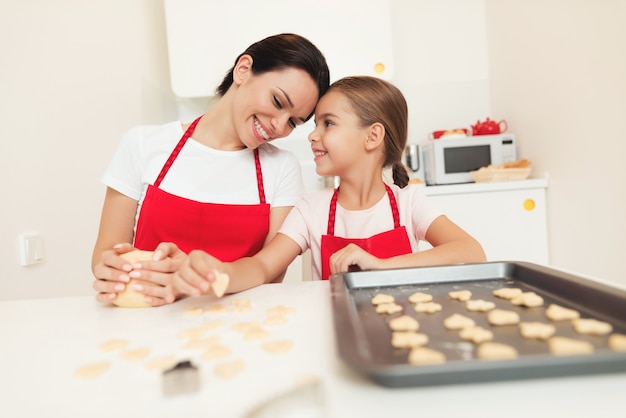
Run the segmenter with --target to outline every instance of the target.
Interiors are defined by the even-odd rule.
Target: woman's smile
[[[271,137],[264,128],[261,124],[259,120],[254,116],[253,117],[253,131],[255,135],[255,136],[260,142],[264,142],[268,141],[272,138]]]

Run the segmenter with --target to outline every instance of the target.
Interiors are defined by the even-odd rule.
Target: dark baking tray
[[[552,322],[545,317],[545,308],[552,303],[580,311],[581,318],[593,318],[611,323],[614,333],[626,334],[626,291],[557,270],[531,263],[499,262],[372,271],[350,272],[331,276],[332,309],[338,354],[347,365],[386,387],[399,387],[434,385],[622,372],[626,371],[626,352],[613,351],[607,344],[608,336],[584,336],[576,333],[569,321],[553,322],[557,327],[556,335],[590,341],[596,347],[593,355],[557,356],[551,354],[545,341],[523,339],[517,325],[493,327],[487,322],[485,313],[468,311],[464,303],[447,297],[449,291],[467,289],[472,291],[472,299],[493,300],[498,308],[518,311],[522,321]],[[407,363],[408,349],[397,349],[391,346],[391,331],[388,325],[389,320],[403,314],[411,315],[420,321],[419,332],[427,334],[430,339],[427,347],[444,352],[448,360],[440,365],[414,366]],[[512,345],[519,351],[519,358],[511,360],[482,360],[475,357],[475,344],[461,340],[459,332],[445,329],[442,321],[455,312],[471,317],[480,326],[493,329],[494,341]],[[543,307],[529,308],[512,305],[510,301],[494,297],[491,291],[503,287],[518,287],[525,291],[533,291],[542,296],[545,302]],[[434,314],[416,313],[407,297],[417,291],[432,294],[435,302],[442,304],[442,311]],[[401,313],[391,315],[377,314],[370,300],[378,293],[391,294],[404,309]]]

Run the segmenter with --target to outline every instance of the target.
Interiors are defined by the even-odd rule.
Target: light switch
[[[23,234],[19,236],[20,246],[20,263],[22,266],[26,266],[42,262],[44,259],[44,249],[43,240],[41,236],[37,234]]]

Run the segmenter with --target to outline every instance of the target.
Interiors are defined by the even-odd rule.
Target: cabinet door
[[[232,67],[237,56],[251,44],[268,36],[285,32],[296,33],[306,37],[320,49],[328,61],[332,81],[347,75],[371,75],[391,80],[393,72],[390,0],[297,0],[274,0],[270,2],[254,0],[222,1],[210,0],[165,0],[165,15],[172,88],[177,97],[186,98],[211,96],[227,70]]]
[[[431,196],[448,217],[477,239],[482,245],[489,261],[527,261],[545,265],[549,263],[545,194],[545,189],[528,189],[522,190]],[[420,248],[429,248],[428,243]]]

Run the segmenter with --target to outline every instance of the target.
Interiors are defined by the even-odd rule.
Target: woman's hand
[[[346,272],[352,270],[351,266],[358,266],[361,270],[370,269],[380,269],[384,268],[382,260],[372,255],[354,243],[347,244],[347,246],[331,255],[329,265],[332,274],[337,273]]]
[[[172,303],[181,295],[173,286],[173,278],[174,274],[178,269],[187,255],[173,243],[160,243],[154,251],[153,259],[134,263],[131,270],[128,274],[129,277],[138,281],[132,285],[134,290],[145,295],[145,301],[153,306],[159,306]]]
[[[98,293],[96,298],[99,302],[106,303],[112,302],[117,296],[119,292],[123,291],[132,278],[138,281],[132,285],[134,290],[145,295],[145,301],[153,306],[160,306],[166,304],[173,303],[179,295],[172,284],[173,273],[177,270],[186,254],[173,243],[162,243],[155,249],[153,259],[134,263],[132,264],[120,257],[121,254],[134,250],[131,244],[125,243],[116,245],[112,250],[105,251],[102,255],[101,260],[94,268],[95,279],[93,286]]]
[[[212,285],[216,278],[217,272],[223,268],[224,264],[214,257],[201,250],[193,250],[182,262],[178,270],[173,276],[173,285],[176,291],[180,293],[195,296],[206,294],[211,289]]]
[[[127,243],[115,245],[113,249],[109,250],[103,252],[98,263],[94,265],[93,270],[95,280],[92,287],[97,291],[96,300],[102,303],[110,303],[116,298],[119,292],[123,291],[130,280],[129,274],[132,269],[132,265],[119,256],[121,254],[129,252],[135,249],[131,244]]]

